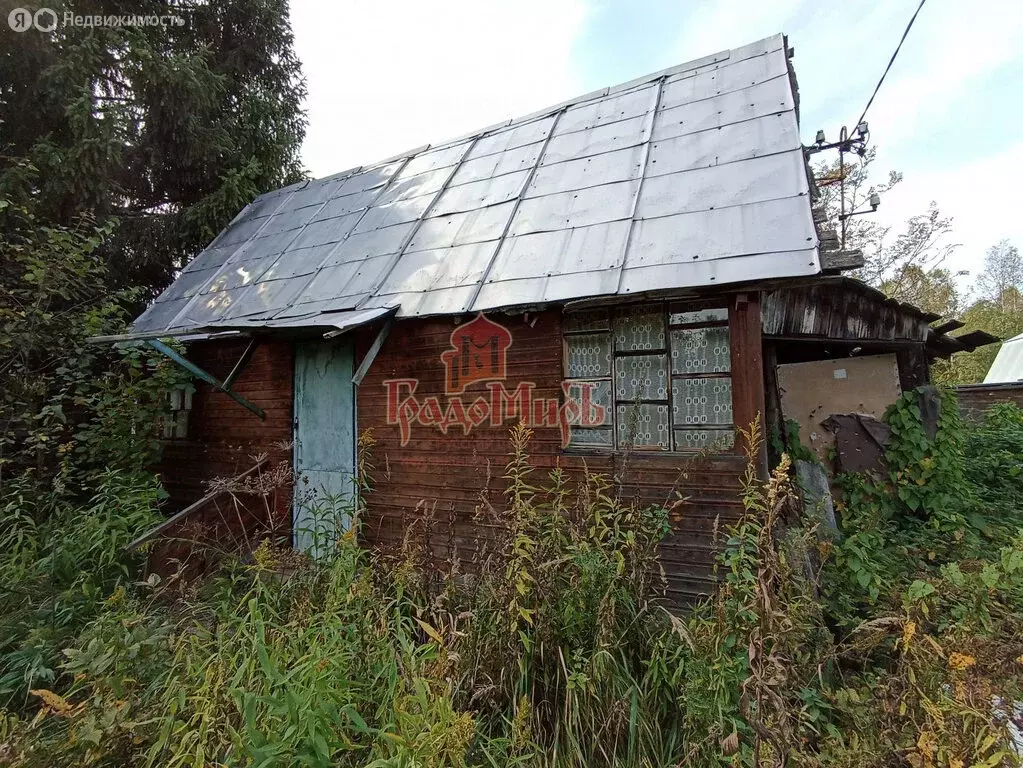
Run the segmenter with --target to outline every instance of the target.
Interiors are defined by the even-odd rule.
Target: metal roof
[[[778,35],[568,101],[443,144],[421,148],[383,162],[266,193],[245,208],[133,325],[133,332],[214,330],[222,328],[330,325],[319,314],[395,307],[399,317],[452,314],[667,289],[679,289],[820,273],[818,241],[810,209],[809,189],[784,38]]]
[[[984,384],[999,383],[1014,383],[1023,381],[1023,333],[1004,342],[1000,348],[984,380]]]

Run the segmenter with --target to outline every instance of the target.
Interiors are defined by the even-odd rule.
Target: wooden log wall
[[[376,443],[370,458],[374,466],[364,533],[368,544],[384,551],[397,551],[407,535],[421,543],[440,561],[456,556],[467,566],[482,544],[500,538],[500,523],[490,514],[476,515],[484,500],[500,511],[507,482],[503,477],[510,450],[510,428],[518,419],[486,420],[468,431],[454,423],[443,433],[436,424],[412,423],[405,441],[400,424],[388,423],[388,399],[394,380],[416,379],[415,397],[421,402],[433,395],[445,409],[449,403],[442,354],[451,350],[451,332],[471,317],[397,321],[357,392],[358,432],[371,431]],[[507,350],[504,390],[512,394],[523,381],[531,384],[530,400],[544,403],[534,414],[534,433],[530,447],[535,483],[545,482],[548,471],[561,466],[579,483],[587,471],[607,476],[623,500],[644,505],[677,503],[671,531],[660,552],[670,598],[684,603],[712,590],[714,560],[724,528],[741,514],[740,479],[747,461],[738,446],[733,452],[703,457],[674,453],[580,451],[562,448],[562,430],[548,408],[562,397],[563,363],[562,315],[559,309],[536,314],[494,315],[490,317],[512,332],[512,344]],[[194,396],[187,439],[168,441],[159,469],[176,510],[202,497],[213,479],[235,476],[251,466],[256,455],[270,453],[272,464],[291,459],[294,350],[290,341],[268,341],[259,346],[234,388],[267,412],[264,422],[228,397],[200,383]],[[759,294],[749,293],[730,297],[734,417],[737,424],[747,425],[765,408]],[[244,350],[244,341],[194,343],[188,357],[219,378],[225,377]],[[380,326],[361,329],[356,336],[356,363],[362,361]],[[467,408],[480,396],[490,397],[486,381],[470,384],[460,396]],[[226,505],[220,502],[197,520],[217,526],[220,535],[236,535],[217,524]],[[286,521],[290,490],[281,488],[270,505]]]
[[[420,403],[434,395],[445,406],[445,368],[440,356],[451,347],[451,331],[471,317],[400,321],[396,323],[357,393],[359,431],[371,430],[376,443],[372,453],[373,473],[364,532],[370,544],[385,550],[397,550],[412,525],[421,528],[411,536],[426,536],[435,558],[469,561],[483,542],[498,535],[493,522],[476,514],[484,500],[500,510],[506,481],[502,478],[510,450],[509,431],[514,419],[495,425],[488,420],[465,434],[461,427],[452,427],[443,435],[437,426],[412,423],[406,445],[399,425],[388,423],[388,380],[418,379],[414,395]],[[579,480],[587,469],[613,478],[623,498],[645,504],[666,504],[685,498],[674,516],[673,530],[660,552],[671,598],[684,602],[711,591],[717,532],[740,516],[740,477],[747,463],[740,451],[702,458],[681,454],[584,452],[563,449],[560,429],[554,424],[535,428],[530,450],[537,483],[559,465]],[[549,311],[536,315],[494,315],[490,318],[512,331],[513,343],[507,351],[506,391],[513,392],[521,382],[532,382],[532,401],[558,399],[561,394],[563,351],[560,311]],[[731,322],[735,421],[747,425],[764,406],[758,294],[747,294],[732,300]],[[461,397],[467,406],[478,396],[488,396],[485,383],[469,386]],[[368,328],[358,337],[357,360],[362,358],[375,336]]]
[[[269,340],[256,347],[250,360],[233,385],[237,392],[264,410],[264,420],[204,382],[196,381],[186,438],[166,441],[157,471],[169,496],[168,512],[177,511],[205,496],[211,482],[238,476],[254,465],[258,455],[267,454],[269,459],[263,468],[249,479],[254,482],[268,482],[272,473],[290,465],[292,431],[293,347],[290,341]],[[222,495],[181,525],[193,527],[204,525],[215,530],[217,536],[234,539],[237,544],[261,527],[257,519],[283,536],[290,535],[290,480],[284,482],[267,497]],[[188,358],[222,381],[232,369],[247,345],[248,339],[195,342],[187,349]],[[167,560],[171,553],[164,551],[162,557]]]
[[[1011,384],[977,384],[960,386],[956,388],[960,410],[966,418],[981,420],[985,411],[992,406],[1001,403],[1012,403],[1023,409],[1023,382]]]

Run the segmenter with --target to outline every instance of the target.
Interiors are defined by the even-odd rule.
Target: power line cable
[[[926,0],[921,0],[917,8],[909,22],[901,38],[899,43],[891,57],[885,70],[881,77],[860,117],[855,124],[858,126],[863,122],[865,116],[892,66],[916,19]]]

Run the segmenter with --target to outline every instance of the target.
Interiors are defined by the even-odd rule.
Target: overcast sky
[[[372,162],[424,144],[435,143],[590,91],[780,32],[788,34],[801,94],[801,124],[804,143],[811,143],[819,127],[833,140],[842,124],[852,125],[861,112],[919,0],[821,2],[817,0],[649,0],[432,0],[292,0],[292,22],[308,85],[308,133],[303,152],[306,166],[317,177]],[[944,213],[954,217],[954,242],[962,244],[948,267],[976,272],[988,247],[1004,237],[1023,247],[1023,220],[1018,192],[1023,156],[1023,1],[999,0],[969,5],[958,0],[928,0],[867,117],[878,151],[877,180],[885,179],[888,169],[902,170],[906,180],[883,200],[878,220],[896,226],[935,200]]]

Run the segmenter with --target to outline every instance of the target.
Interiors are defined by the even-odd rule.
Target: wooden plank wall
[[[926,319],[893,301],[886,301],[870,289],[856,289],[848,280],[841,283],[826,283],[776,289],[766,294],[763,301],[763,331],[765,335],[787,338],[813,338],[832,341],[843,340],[868,340],[923,343],[927,339],[928,325]]]
[[[511,421],[498,425],[482,424],[466,435],[457,425],[444,434],[435,426],[413,425],[410,441],[403,446],[399,426],[387,423],[387,379],[416,378],[418,400],[434,394],[446,406],[445,371],[440,355],[449,349],[451,330],[471,317],[397,321],[357,393],[359,432],[370,430],[377,443],[372,452],[373,478],[364,530],[368,543],[385,551],[396,551],[407,534],[441,560],[455,555],[466,564],[480,547],[499,536],[499,523],[490,516],[475,517],[483,498],[501,510]],[[739,451],[702,458],[677,454],[575,452],[563,450],[558,425],[536,427],[530,450],[538,483],[557,465],[566,469],[577,483],[587,470],[608,476],[623,499],[645,505],[681,502],[673,516],[673,532],[663,544],[660,557],[667,576],[669,597],[682,602],[709,592],[713,584],[713,564],[723,526],[736,520],[741,512],[740,480],[746,461]],[[272,341],[259,346],[235,388],[267,412],[264,422],[221,393],[199,383],[193,402],[188,439],[168,442],[159,469],[176,510],[204,495],[208,481],[238,474],[252,465],[254,455],[269,453],[273,463],[290,460],[294,360],[292,342]],[[510,393],[522,382],[533,382],[532,399],[557,400],[561,394],[563,351],[560,310],[539,313],[491,316],[514,334],[508,353],[505,386]],[[746,424],[764,407],[758,296],[754,293],[731,298],[734,412],[738,424]],[[245,347],[241,341],[192,344],[189,357],[219,378],[225,377]],[[366,328],[356,334],[357,364],[372,344],[377,328]],[[291,495],[286,488],[271,503],[283,520]],[[487,391],[485,382],[470,385],[462,396],[467,404]],[[212,511],[198,520],[211,524],[220,512]]]
[[[981,419],[985,410],[993,405],[1004,402],[1013,403],[1023,409],[1023,382],[1015,384],[977,384],[960,386],[956,388],[960,410],[964,417],[974,419]]]
[[[204,497],[212,480],[237,476],[255,464],[255,456],[268,453],[270,460],[259,475],[265,477],[282,462],[289,463],[292,434],[293,348],[290,341],[265,341],[256,348],[249,362],[234,384],[235,390],[265,411],[266,419],[262,420],[229,397],[203,382],[196,382],[187,438],[166,441],[157,470],[169,495],[168,512],[174,512]],[[188,358],[222,381],[227,376],[245,349],[247,339],[192,343],[187,350]],[[264,516],[268,509],[274,510],[274,526],[286,534],[290,531],[289,509],[291,488],[289,483],[275,491],[267,501],[251,498],[243,499],[250,514]],[[237,514],[228,498],[222,497],[206,511],[196,515],[194,520],[222,527],[224,518],[232,520],[231,535],[240,534],[236,529]]]
[[[444,435],[434,426],[413,425],[410,440],[403,447],[399,426],[387,423],[387,379],[418,378],[417,399],[435,395],[445,404],[443,352],[450,348],[450,333],[470,317],[398,321],[357,392],[359,432],[369,429],[377,442],[372,454],[374,473],[364,531],[369,543],[386,551],[398,548],[408,530],[424,538],[435,557],[446,559],[455,554],[463,562],[496,534],[492,522],[473,520],[483,497],[500,509],[505,482],[502,478],[509,451],[509,423],[496,426],[486,422],[466,435],[457,427]],[[672,535],[665,542],[660,556],[668,575],[669,596],[682,602],[708,592],[712,586],[716,530],[740,515],[740,476],[746,464],[738,452],[697,459],[678,454],[643,454],[573,453],[562,450],[560,429],[552,426],[535,429],[531,450],[537,480],[558,465],[580,477],[585,469],[617,479],[622,497],[645,504],[661,504],[688,497],[679,508]],[[560,310],[538,314],[490,316],[512,332],[505,385],[512,392],[523,381],[534,382],[533,399],[560,397],[563,352]],[[736,421],[747,420],[764,407],[758,295],[748,293],[739,306],[733,302],[732,329]],[[368,328],[357,340],[357,361],[362,358],[375,336]],[[462,396],[466,403],[488,392],[483,382],[470,386]]]

